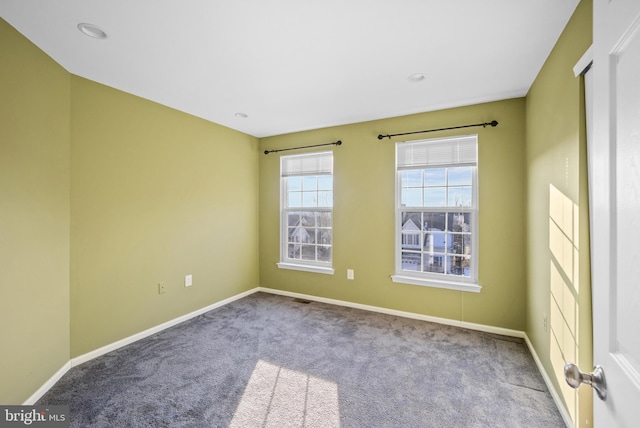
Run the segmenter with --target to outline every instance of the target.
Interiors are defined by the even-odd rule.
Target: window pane
[[[317,197],[317,206],[320,207],[332,207],[332,202],[333,192],[331,191],[319,191]]]
[[[445,256],[442,254],[423,254],[423,271],[426,272],[440,273],[444,273],[444,265],[443,261]]]
[[[301,258],[304,260],[310,260],[315,261],[316,259],[316,246],[314,245],[302,245],[301,254]]]
[[[299,230],[300,232],[301,228],[294,227],[296,228],[289,228],[288,231],[288,242],[293,243],[298,243],[302,242],[301,240]]]
[[[464,207],[468,207],[472,206],[472,190],[471,186],[464,186],[462,187],[449,187],[448,189],[449,193],[448,198],[448,206],[457,207],[463,206]]]
[[[422,198],[421,200],[422,192],[422,188],[401,188],[401,202],[402,206],[410,206],[415,207],[422,206]]]
[[[329,175],[325,175],[321,176],[318,176],[318,190],[333,190],[333,176]]]
[[[444,212],[438,212],[430,213],[424,212],[424,229],[431,231],[446,231],[446,216]]]
[[[418,212],[402,212],[402,233],[418,233],[422,230],[421,226],[422,222],[422,213]]]
[[[300,259],[300,249],[301,249],[300,245],[296,244],[289,244],[288,247],[288,257],[291,259]]]
[[[316,241],[315,230],[317,229],[311,228],[302,228],[301,237],[302,242],[305,243],[315,243]]]
[[[294,190],[302,190],[302,181],[301,177],[287,177],[286,180],[287,190],[291,191]]]
[[[322,261],[327,262],[331,261],[331,247],[329,246],[318,246],[317,249],[318,261]]]
[[[464,235],[460,234],[449,234],[448,237],[448,252],[452,254],[465,254],[464,249],[465,251],[464,242]]]
[[[302,212],[301,215],[300,225],[310,227],[314,227],[316,224],[316,213],[312,211],[313,212]]]
[[[421,250],[421,233],[402,233],[402,250]]]
[[[464,234],[463,237],[463,243],[464,247],[463,254],[467,255],[471,255],[472,251],[472,235],[470,234]]]
[[[452,256],[448,256],[448,273],[452,275],[456,275],[460,276],[469,277],[471,272],[470,265],[470,259],[466,257]]]
[[[331,227],[332,223],[331,218],[332,220],[332,217],[331,212],[318,212],[317,215],[318,215],[317,222],[318,227]]]
[[[291,233],[289,236],[289,242],[292,243],[302,243],[307,242],[308,237],[308,233],[306,232],[304,228],[298,227],[294,228],[292,228]]]
[[[431,168],[424,170],[424,186],[446,186],[446,168]]]
[[[304,176],[302,179],[302,189],[305,191],[313,191],[317,190],[317,176]]]
[[[448,230],[452,232],[471,232],[471,213],[448,213]]]
[[[438,233],[428,232],[425,237],[423,251],[432,253],[437,252],[444,253],[446,246],[446,233]]]
[[[472,186],[472,167],[455,167],[448,169],[448,185],[451,186],[465,185]]]
[[[424,188],[424,207],[446,207],[446,187],[435,187],[433,188]]]
[[[402,252],[402,270],[420,271],[420,254],[416,253]]]
[[[304,191],[306,192],[302,192],[302,206],[307,207],[317,207],[317,192],[315,191],[310,192]]]
[[[287,203],[288,201],[288,207],[296,208],[302,206],[302,197],[301,193],[296,191],[297,192],[288,192],[288,198]]]
[[[290,212],[287,217],[288,219],[288,226],[298,226],[301,224],[300,215],[302,213],[296,212]]]
[[[325,245],[330,245],[331,243],[332,237],[332,233],[331,229],[318,229],[317,231],[317,235],[318,239],[317,243]]]
[[[400,175],[401,179],[401,187],[421,187],[422,185],[421,174],[421,170],[403,170]]]

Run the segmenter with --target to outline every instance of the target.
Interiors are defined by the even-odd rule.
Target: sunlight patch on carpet
[[[316,427],[339,428],[340,422],[337,383],[326,380],[259,360],[254,369],[229,426],[231,428],[262,427],[273,428],[296,427],[312,428]]]

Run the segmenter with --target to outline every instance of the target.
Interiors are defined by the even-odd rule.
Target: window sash
[[[472,209],[461,211],[457,209],[445,208],[438,210],[427,208],[420,208],[400,207],[398,215],[399,244],[397,248],[397,259],[396,275],[423,277],[437,280],[475,283],[477,270],[477,212]],[[445,222],[450,223],[449,219],[457,214],[466,214],[469,218],[470,231],[454,231],[450,224],[445,225],[442,230],[426,230],[420,225],[418,230],[402,231],[405,214],[413,213],[422,215],[434,212],[444,213]],[[448,273],[452,258],[469,260],[468,275]],[[425,269],[424,262],[428,257],[441,259],[442,272]],[[454,241],[462,238],[463,248],[457,253],[453,248]],[[437,243],[435,248],[428,248],[427,241],[430,235]],[[419,261],[411,263],[404,267],[407,258],[414,258]],[[470,239],[469,251],[467,254],[464,244],[466,239]],[[412,253],[415,257],[410,256]]]
[[[476,184],[477,166],[464,166],[468,171],[470,176],[468,181],[461,182],[451,178],[453,169],[460,169],[460,165],[445,167],[441,166],[433,167],[417,167],[397,171],[398,179],[397,193],[399,191],[400,206],[404,208],[412,207],[417,208],[426,208],[436,211],[468,210],[475,209],[477,205],[475,188]],[[437,183],[428,183],[427,178],[429,170],[442,172],[442,178],[437,179]],[[417,172],[420,180],[415,182],[415,174],[413,180],[403,180],[403,174],[412,171]],[[432,201],[434,197],[440,200],[443,204],[437,204]],[[459,201],[456,196],[463,199]]]
[[[288,262],[307,263],[330,263],[332,259],[333,248],[332,211],[324,209],[317,210],[313,209],[309,210],[289,209],[285,213],[286,223],[286,236],[283,235],[284,243],[287,247],[282,259]],[[300,222],[290,223],[292,216],[297,217]],[[301,224],[305,217],[312,219],[305,224]],[[311,259],[303,257],[310,255],[310,251],[313,252],[314,258]],[[326,215],[322,218],[327,213],[331,214],[327,220]]]

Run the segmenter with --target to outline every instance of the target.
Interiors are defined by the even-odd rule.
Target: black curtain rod
[[[408,135],[412,134],[433,132],[440,131],[457,129],[464,128],[481,126],[484,127],[489,126],[494,127],[498,125],[498,122],[495,120],[483,123],[466,125],[451,127],[442,128],[411,132],[403,133],[382,135],[378,135],[377,139],[381,140],[384,138],[389,138],[397,136]]]
[[[318,147],[323,146],[334,145],[338,146],[342,144],[342,141],[338,140],[338,141],[330,143],[321,144],[305,146],[290,148],[282,149],[268,150],[270,151],[265,150],[264,153],[266,155],[270,153],[280,152],[281,151],[296,150],[300,149]]]

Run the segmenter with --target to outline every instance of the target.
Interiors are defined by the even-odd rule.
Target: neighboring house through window
[[[478,230],[477,181],[477,135],[463,136],[396,143],[396,268],[392,280],[397,282],[479,292],[481,287],[477,283],[478,248],[477,243]]]
[[[321,152],[309,154],[285,156],[281,156],[281,236],[280,240],[281,256],[278,267],[282,268],[322,273],[333,274],[332,261],[333,235],[332,231],[333,209],[333,152]]]

